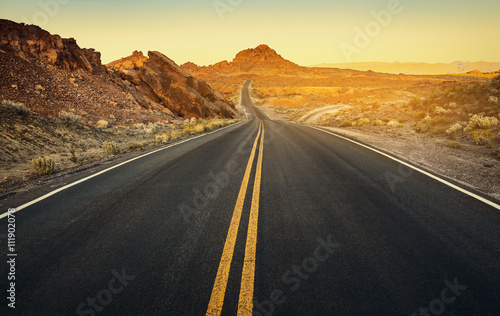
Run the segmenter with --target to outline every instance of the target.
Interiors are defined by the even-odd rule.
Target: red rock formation
[[[100,54],[93,49],[81,49],[73,38],[67,39],[63,39],[58,35],[53,35],[37,26],[16,23],[8,20],[0,19],[0,46],[4,49],[9,50],[24,59],[36,58],[57,66],[63,69],[70,70],[82,69],[88,72],[95,73],[107,70],[101,63]]]
[[[148,59],[148,58],[144,56],[142,52],[138,51],[134,51],[131,56],[126,57],[122,58],[121,59],[110,63],[105,66],[109,68],[111,69],[120,70],[121,70],[129,68],[142,67],[144,64]]]
[[[197,117],[220,116],[230,118],[238,117],[238,115],[235,109],[227,103],[223,95],[209,86],[205,81],[196,79],[170,59],[164,55],[158,52],[148,52],[149,59],[143,56],[141,52],[136,51],[130,56],[111,63],[106,66],[115,71],[122,79],[130,82],[150,98],[156,102],[160,103],[174,113],[184,117]]]
[[[88,98],[94,107],[105,106],[104,104],[117,104],[115,101],[99,103],[96,99],[117,99],[109,93],[112,87],[127,96],[126,104],[130,107],[140,106],[150,112],[159,111],[169,115],[174,114],[187,117],[195,117],[220,116],[229,118],[238,117],[238,113],[231,105],[227,103],[222,94],[212,89],[204,82],[196,79],[186,72],[165,56],[157,52],[150,52],[149,59],[140,52],[135,51],[131,56],[112,63],[108,65],[110,71],[101,64],[100,53],[92,49],[81,49],[74,38],[63,39],[58,35],[53,35],[37,26],[24,24],[0,19],[0,64],[10,58],[22,60],[24,66],[28,71],[8,73],[10,77],[19,79],[19,81],[33,81],[27,76],[37,77],[39,81],[52,85],[42,70],[46,64],[58,66],[69,77],[70,73],[64,70],[77,71],[87,76],[90,81],[99,81],[99,85],[109,87],[103,90],[98,86],[89,86],[78,93],[81,98]],[[54,110],[49,110],[45,105],[47,99],[53,102],[64,101],[65,96],[57,94],[57,88],[37,94],[41,97],[29,102],[31,108],[36,108],[39,113],[48,114],[55,116]],[[79,84],[73,85],[77,79],[72,77],[67,79],[72,88],[77,88]],[[51,94],[51,98],[47,98],[46,94]],[[30,91],[27,87],[24,91]],[[117,73],[119,77],[112,74]]]
[[[253,49],[249,49],[239,52],[231,62],[223,61],[207,67],[200,67],[191,62],[182,65],[182,68],[193,73],[231,74],[245,73],[254,74],[294,74],[298,72],[310,72],[310,70],[305,68],[285,59],[274,50],[266,45],[261,45]]]

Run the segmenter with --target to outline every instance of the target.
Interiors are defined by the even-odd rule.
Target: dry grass
[[[77,115],[76,114],[64,111],[61,111],[59,114],[59,118],[67,125],[77,125],[81,123],[82,121],[82,120],[81,116]]]
[[[205,125],[203,124],[199,124],[201,123],[197,124],[195,127],[195,131],[198,133],[202,133],[205,132]]]
[[[119,154],[121,151],[121,147],[118,143],[114,142],[104,142],[103,147],[103,151],[106,156],[111,156]]]
[[[17,114],[22,115],[28,115],[32,112],[22,103],[20,103],[8,100],[3,100],[2,102],[2,106],[10,109],[16,112]]]
[[[182,133],[177,130],[175,130],[170,133],[170,138],[171,140],[175,140],[179,139],[182,135]]]

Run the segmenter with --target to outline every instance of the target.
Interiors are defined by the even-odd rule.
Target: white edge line
[[[215,133],[219,132],[227,128],[235,126],[246,121],[242,121],[237,123],[218,129],[214,131],[183,140],[179,142],[170,145],[153,151],[131,159],[116,165],[74,182],[66,185],[62,187],[48,193],[38,198],[33,200],[18,207],[16,207],[14,212],[7,212],[0,215],[0,219],[2,219],[10,214],[13,214],[21,210],[37,203],[45,199],[69,188],[84,182],[114,169],[129,163],[136,160],[143,158],[150,155],[167,149],[196,139],[202,137]]]
[[[497,209],[500,210],[500,205],[493,202],[476,194],[462,188],[441,178],[434,175],[428,172],[403,161],[383,152],[371,147],[358,142],[330,131],[316,127],[307,125],[303,125],[335,136],[373,151],[377,153],[393,160],[397,162],[413,169],[427,176],[444,184],[476,199]]]

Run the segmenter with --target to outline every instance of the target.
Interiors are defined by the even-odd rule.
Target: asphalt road
[[[15,213],[15,244],[12,253],[7,249],[8,217],[0,219],[0,263],[1,315],[236,315],[331,315],[499,315],[500,306],[500,210],[380,154],[341,138],[309,127],[270,120],[251,103],[247,82],[242,92],[242,102],[249,112],[250,120],[132,161],[61,191]],[[76,175],[0,201],[3,213],[95,171],[90,169],[86,174]],[[15,309],[9,308],[10,282],[15,282]],[[9,281],[10,259],[15,256],[15,281]]]

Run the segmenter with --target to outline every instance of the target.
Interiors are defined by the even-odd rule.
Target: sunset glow
[[[496,16],[500,10],[500,2],[495,0],[427,1],[362,0],[352,1],[244,1],[211,0],[183,1],[165,1],[147,0],[140,3],[133,1],[83,1],[79,0],[13,1],[1,0],[2,18],[39,25],[51,32],[66,37],[75,37],[81,47],[92,47],[101,52],[104,63],[129,55],[134,50],[160,50],[178,63],[190,61],[203,65],[212,64],[224,58],[231,59],[239,50],[265,43],[283,53],[285,57],[302,65],[309,65],[328,62],[397,61],[433,62],[474,61],[497,61],[500,54],[500,41],[494,40],[500,27],[500,21]],[[385,26],[376,21],[374,16],[390,6],[399,7],[400,13],[391,15]],[[357,47],[354,42],[358,30],[364,31],[370,26],[372,34],[366,47]],[[342,45],[350,45],[360,50],[350,56],[343,53]]]

